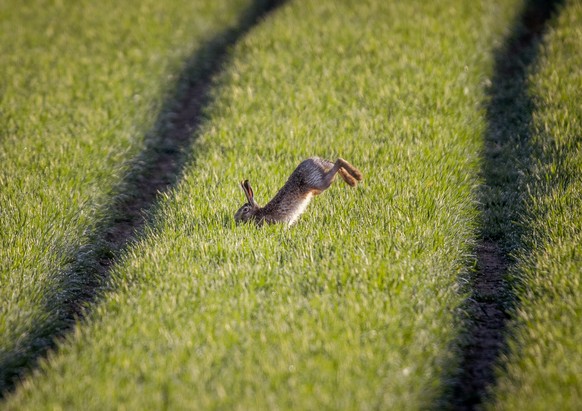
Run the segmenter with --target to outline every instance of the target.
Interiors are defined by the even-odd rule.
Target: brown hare
[[[345,182],[352,186],[356,186],[358,182],[362,180],[361,172],[345,160],[339,157],[334,163],[317,157],[313,157],[303,161],[293,172],[285,184],[266,206],[260,207],[255,200],[253,191],[248,180],[240,183],[248,201],[235,213],[235,222],[242,222],[253,221],[259,225],[265,223],[285,223],[290,226],[294,223],[305,210],[312,197],[321,193],[330,186],[338,172]]]

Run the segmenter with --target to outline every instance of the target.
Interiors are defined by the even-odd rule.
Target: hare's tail
[[[357,181],[361,181],[363,177],[361,172],[355,167],[345,160],[339,157],[335,163],[341,167],[339,171],[342,177],[349,185],[354,186],[357,184]]]

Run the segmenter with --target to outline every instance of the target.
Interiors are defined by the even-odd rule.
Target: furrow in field
[[[522,247],[514,252],[517,263],[511,268],[511,278],[516,280],[515,294],[519,301],[519,310],[515,311],[511,325],[512,330],[503,367],[498,367],[494,399],[488,405],[488,409],[503,410],[579,410],[582,403],[582,331],[579,325],[582,317],[582,181],[582,106],[579,101],[582,88],[582,3],[577,0],[566,0],[546,31],[538,60],[528,76],[528,89],[535,107],[532,120],[530,143],[532,161],[525,170],[521,183],[528,196],[527,208],[520,218],[520,223],[526,228],[522,236]]]
[[[65,301],[67,317],[72,318],[82,313],[83,307],[94,298],[99,291],[99,286],[107,278],[110,267],[121,254],[128,243],[136,237],[146,221],[148,212],[155,204],[158,197],[171,188],[179,179],[186,155],[196,135],[196,131],[202,120],[202,110],[208,99],[208,93],[213,77],[219,73],[228,55],[228,49],[265,15],[283,2],[282,0],[258,0],[241,16],[238,26],[221,32],[198,50],[186,64],[179,78],[174,92],[164,106],[144,150],[139,155],[132,163],[132,168],[121,183],[119,192],[109,210],[106,214],[116,216],[112,219],[106,219],[96,230],[95,240],[78,253],[83,254],[92,251],[95,256],[91,261],[85,261],[81,264],[72,268],[63,278],[74,277],[83,277],[95,280],[87,282],[87,287]]]
[[[128,244],[137,237],[147,218],[148,213],[160,196],[174,185],[179,179],[185,156],[195,136],[195,132],[203,117],[202,111],[207,99],[211,80],[221,69],[227,57],[229,48],[268,13],[284,2],[279,0],[256,0],[241,15],[237,24],[220,32],[198,50],[186,63],[176,82],[175,90],[168,96],[152,129],[147,135],[144,148],[130,163],[129,170],[113,192],[117,193],[112,201],[99,215],[106,216],[95,227],[89,235],[90,240],[77,251],[70,268],[56,276],[58,284],[51,284],[44,297],[47,312],[56,314],[40,320],[25,336],[21,337],[13,349],[4,350],[0,346],[0,398],[10,391],[27,370],[34,366],[37,361],[55,346],[56,340],[65,336],[106,289],[109,270]],[[59,305],[55,311],[55,301]]]
[[[524,170],[531,161],[529,143],[533,104],[527,90],[527,78],[530,68],[537,60],[540,43],[548,22],[560,2],[531,0],[525,3],[523,10],[516,20],[512,32],[497,53],[494,73],[488,92],[489,100],[486,107],[487,125],[483,155],[482,175],[483,183],[479,190],[479,199],[481,206],[481,242],[476,246],[477,266],[472,281],[472,292],[466,303],[469,318],[463,345],[461,369],[455,381],[451,403],[453,409],[474,409],[482,403],[495,383],[494,369],[502,353],[506,352],[506,339],[509,314],[516,302],[512,285],[508,280],[508,271],[515,262],[511,257],[513,251],[519,247],[524,228],[518,225],[519,216],[526,207],[527,195],[521,191],[520,180]]]

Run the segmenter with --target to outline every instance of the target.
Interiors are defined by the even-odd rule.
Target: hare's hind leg
[[[344,181],[348,184],[353,187],[357,185],[357,182],[361,180],[362,176],[360,172],[348,162],[340,158],[338,158],[331,168],[326,172],[324,174],[319,186],[317,188],[322,191],[328,188],[334,180],[335,176],[338,172]]]
[[[339,157],[336,161],[335,165],[338,165],[353,177],[356,181],[361,181],[363,177],[361,172],[355,167],[345,160]],[[349,181],[344,178],[344,179],[348,184],[353,185]],[[341,173],[342,175],[343,177],[343,173]]]
[[[312,182],[313,186],[319,193],[324,191],[329,188],[334,180],[336,174],[341,170],[341,166],[336,162],[335,164],[327,161],[325,161],[325,165],[323,165],[320,176]],[[325,166],[332,166],[325,172]]]
[[[340,168],[338,171],[340,175],[347,184],[353,187],[355,187],[357,184],[357,180],[351,175],[343,168]]]

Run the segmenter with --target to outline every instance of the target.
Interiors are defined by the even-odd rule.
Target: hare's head
[[[254,194],[250,184],[248,180],[243,181],[245,182],[241,182],[241,186],[245,194],[247,201],[235,214],[235,222],[246,222],[254,218],[255,214],[261,208],[254,199]]]

